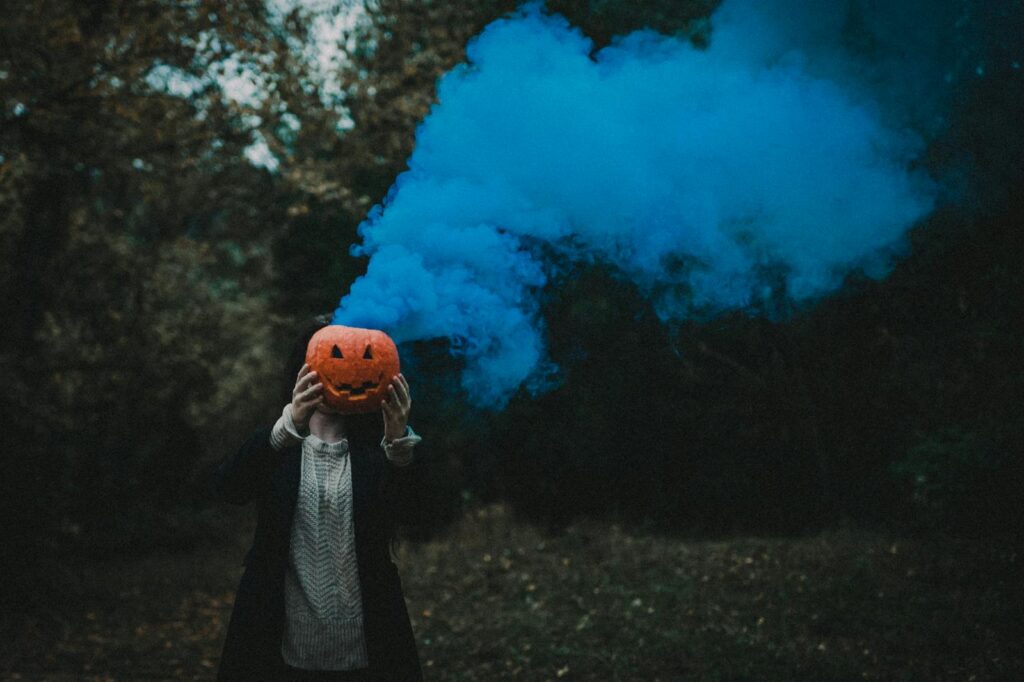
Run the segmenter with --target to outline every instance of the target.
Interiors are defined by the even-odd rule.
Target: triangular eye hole
[[[337,345],[333,345],[331,356],[334,358],[343,358],[343,354]]]
[[[373,359],[372,351],[370,345],[367,345],[363,356],[363,359]]]

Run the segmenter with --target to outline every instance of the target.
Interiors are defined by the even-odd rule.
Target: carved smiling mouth
[[[369,390],[375,389],[379,386],[379,382],[365,381],[363,383],[356,386],[346,383],[335,384],[335,388],[340,392],[346,392],[352,397],[365,397],[366,392]]]

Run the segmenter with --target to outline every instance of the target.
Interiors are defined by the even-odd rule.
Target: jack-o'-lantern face
[[[316,372],[323,387],[324,402],[329,407],[343,413],[364,413],[379,410],[382,402],[387,396],[391,378],[399,373],[399,359],[396,345],[388,335],[381,331],[337,325],[332,325],[321,328],[313,335],[307,347],[306,362]]]

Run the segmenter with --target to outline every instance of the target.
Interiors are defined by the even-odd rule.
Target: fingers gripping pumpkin
[[[388,394],[391,377],[399,373],[399,360],[397,348],[392,339],[382,331],[337,325],[329,325],[318,330],[309,341],[306,353],[306,362],[316,372],[323,386],[324,401],[328,407],[344,413],[364,413],[377,411]]]

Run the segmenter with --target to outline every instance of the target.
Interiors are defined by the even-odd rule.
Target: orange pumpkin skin
[[[391,338],[382,331],[338,325],[329,325],[318,330],[309,341],[306,353],[306,361],[312,370],[316,371],[323,388],[324,401],[327,406],[341,413],[366,413],[380,410],[381,404],[388,395],[392,377],[398,374],[400,369],[397,347]]]

